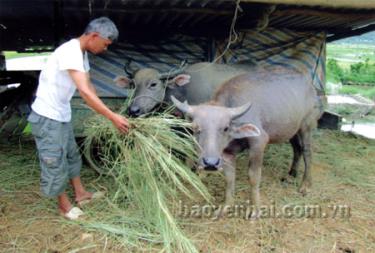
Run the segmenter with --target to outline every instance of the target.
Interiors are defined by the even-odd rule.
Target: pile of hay
[[[86,227],[114,235],[122,244],[135,250],[147,250],[154,249],[169,252],[198,252],[192,242],[185,236],[173,214],[173,210],[177,205],[180,199],[187,196],[191,199],[200,196],[210,202],[211,198],[206,188],[198,178],[185,163],[181,157],[192,159],[196,158],[194,138],[186,131],[180,131],[190,126],[187,122],[165,113],[145,118],[130,118],[129,122],[132,126],[128,134],[122,134],[106,119],[101,116],[94,116],[86,128],[86,147],[92,148],[94,144],[96,152],[100,158],[100,169],[106,171],[106,180],[112,180],[108,196],[108,202],[92,211],[91,216],[97,218],[97,222],[89,221],[82,223]]]

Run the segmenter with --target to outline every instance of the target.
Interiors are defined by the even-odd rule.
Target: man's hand
[[[129,123],[127,119],[121,115],[119,114],[114,113],[110,119],[117,129],[122,133],[127,133],[129,130]]]

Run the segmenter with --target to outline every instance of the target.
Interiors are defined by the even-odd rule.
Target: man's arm
[[[90,90],[92,90],[95,94],[96,95],[97,95],[95,87],[93,86],[90,80],[89,74],[87,72],[86,75],[87,80],[89,80],[88,85],[89,83]]]
[[[96,94],[95,88],[93,86],[90,81],[88,73],[81,72],[76,70],[68,70],[69,74],[72,78],[76,85],[79,92],[81,96],[90,107],[98,113],[101,114],[107,118],[112,121],[113,124],[118,128],[120,132],[124,133],[128,132],[129,124],[126,118],[121,115],[115,113],[110,110],[100,99]]]

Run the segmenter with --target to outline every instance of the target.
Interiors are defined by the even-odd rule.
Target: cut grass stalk
[[[211,198],[206,188],[202,183],[197,175],[192,172],[178,156],[182,156],[188,159],[196,159],[194,138],[188,132],[189,123],[165,113],[155,117],[128,119],[131,126],[129,133],[125,135],[119,133],[107,120],[100,116],[94,117],[88,125],[86,135],[86,147],[96,142],[101,165],[113,179],[115,186],[109,197],[112,209],[108,208],[105,212],[113,214],[110,219],[100,222],[84,222],[85,226],[119,236],[123,239],[127,245],[141,250],[145,242],[155,244],[158,248],[162,243],[161,251],[170,252],[198,252],[193,243],[182,231],[178,222],[174,216],[173,211],[181,197],[193,199],[199,195],[209,202]],[[116,213],[125,211],[129,216],[120,218]]]

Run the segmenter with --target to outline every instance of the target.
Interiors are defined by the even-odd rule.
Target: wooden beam
[[[314,6],[324,7],[329,8],[337,8],[360,9],[374,9],[375,11],[375,1],[369,0],[241,0],[241,2],[246,3],[261,3],[270,4],[291,5]]]
[[[131,14],[138,13],[136,14],[163,13],[173,13],[196,14],[207,14],[217,16],[233,16],[233,10],[217,10],[213,9],[195,8],[163,8],[157,9],[159,8],[151,9],[107,9],[105,10],[101,8],[92,8],[92,12],[95,13],[100,13],[104,11],[108,12],[109,13],[118,13]],[[87,8],[65,7],[64,6],[63,11],[78,12],[87,12]]]

